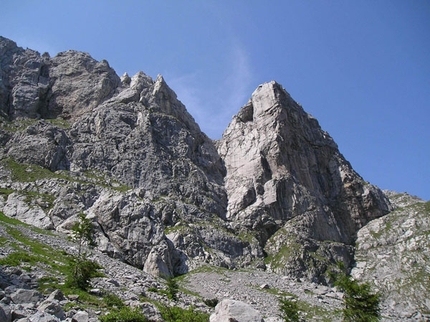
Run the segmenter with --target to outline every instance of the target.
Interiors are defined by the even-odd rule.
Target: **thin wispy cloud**
[[[235,43],[228,54],[227,64],[221,74],[221,79],[214,84],[208,84],[206,80],[203,72],[196,72],[186,75],[184,75],[168,80],[169,85],[178,94],[178,99],[182,101],[191,115],[193,116],[203,131],[210,137],[214,139],[219,139],[231,120],[231,119],[247,101],[251,94],[253,89],[251,87],[253,76],[249,58],[244,48]]]

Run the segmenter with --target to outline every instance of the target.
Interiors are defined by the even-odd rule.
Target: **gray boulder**
[[[224,299],[215,307],[215,311],[210,317],[210,322],[262,322],[264,321],[260,313],[249,305],[243,302],[228,299]]]
[[[18,289],[10,295],[10,297],[13,303],[16,304],[36,303],[43,299],[43,295],[37,291],[33,290],[23,289]]]
[[[27,317],[27,321],[30,322],[59,322],[60,320],[59,318],[53,315],[44,312],[38,311],[38,312],[31,316]]]
[[[37,309],[42,312],[52,315],[62,320],[65,318],[65,313],[59,301],[54,299],[53,300],[49,299],[44,301],[39,305]]]
[[[89,316],[88,312],[84,311],[77,311],[73,316],[71,320],[73,322],[89,322]]]
[[[9,322],[13,321],[12,320],[12,317],[11,310],[10,306],[3,303],[0,303],[0,321]]]
[[[380,292],[383,296],[384,305],[394,311],[395,315],[404,314],[411,316],[417,313],[421,314],[430,311],[430,301],[427,295],[430,289],[430,273],[428,269],[428,258],[430,258],[430,240],[428,236],[430,221],[430,210],[429,203],[408,194],[388,191],[386,192],[395,208],[390,214],[372,221],[358,231],[357,236],[355,259],[356,263],[351,272],[352,276],[358,280],[369,282],[374,291]]]

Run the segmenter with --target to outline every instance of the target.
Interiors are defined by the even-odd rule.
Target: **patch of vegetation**
[[[18,225],[26,227],[31,230],[40,234],[47,235],[53,235],[53,233],[49,231],[30,225],[20,221],[20,220],[6,216],[4,213],[0,212],[0,222],[2,222],[11,225],[16,226]]]
[[[0,195],[5,195],[7,197],[14,192],[15,192],[15,190],[6,188],[0,188]]]
[[[164,320],[167,322],[175,322],[179,321],[184,322],[205,322],[209,321],[209,314],[197,311],[192,307],[187,309],[183,309],[179,307],[170,307],[165,306],[161,307],[158,307]]]
[[[177,277],[177,279],[183,279],[189,276],[192,276],[192,274],[205,273],[216,273],[221,275],[225,275],[223,274],[230,271],[226,268],[221,267],[219,266],[215,266],[207,264],[205,264],[195,269],[184,275]]]
[[[32,265],[36,265],[37,263],[39,258],[36,256],[31,255],[27,252],[25,251],[19,251],[11,253],[9,255],[5,257],[0,259],[0,265],[15,266],[21,266],[23,263],[27,263]]]
[[[33,125],[39,121],[36,119],[24,118],[26,119],[17,120],[13,121],[13,122],[5,120],[5,121],[0,123],[2,123],[2,128],[7,131],[12,132],[16,132],[21,131],[32,125]]]
[[[93,227],[91,222],[82,212],[79,216],[79,221],[75,223],[72,229],[72,240],[78,244],[78,254],[71,261],[72,269],[66,280],[66,285],[80,289],[85,290],[90,286],[90,279],[96,277],[102,277],[102,275],[97,271],[102,268],[99,264],[87,259],[87,255],[83,250],[83,246],[87,245],[92,247],[96,246]]]
[[[110,188],[119,192],[125,193],[126,192],[130,190],[132,188],[127,185],[122,184],[116,181],[111,178],[107,179],[105,174],[102,173],[95,170],[88,170],[84,172],[87,182],[83,181],[82,183],[91,183],[96,184],[103,187]]]
[[[53,119],[45,119],[45,121],[59,128],[63,129],[67,129],[71,128],[71,125],[69,121],[62,119],[57,118]]]
[[[289,260],[288,259],[301,254],[303,246],[294,239],[294,236],[285,241],[284,245],[274,254],[269,253],[268,251],[268,255],[265,259],[265,263],[269,265],[273,268],[280,268],[285,267],[285,263]],[[278,231],[276,234],[280,233]]]
[[[20,193],[25,195],[25,201],[27,204],[31,204],[34,200],[38,200],[38,205],[46,209],[50,209],[52,208],[56,198],[52,195],[44,193],[40,193],[32,191],[26,191],[22,190],[24,191],[20,191]]]
[[[327,322],[331,322],[336,319],[335,317],[341,318],[341,312],[338,310],[333,310],[331,311],[326,309],[322,306],[311,305],[310,303],[303,301],[298,300],[297,303],[298,311],[303,313],[302,314],[306,316],[306,321],[313,321],[317,320]]]
[[[9,243],[9,239],[5,237],[1,236],[0,237],[0,246],[1,246],[5,245]]]
[[[424,208],[426,212],[426,213],[430,214],[430,201],[426,201],[428,202],[424,203]]]
[[[174,278],[170,277],[168,277],[167,280],[167,291],[166,293],[169,299],[172,300],[177,301],[178,299],[177,295],[179,291],[179,286],[177,282]]]
[[[35,265],[39,263],[51,268],[55,271],[59,271],[64,274],[68,273],[67,265],[70,261],[70,257],[65,255],[62,251],[54,250],[53,248],[38,241],[25,236],[23,234],[20,230],[12,227],[6,227],[6,232],[23,246],[18,246],[17,255],[14,253],[9,254],[5,259],[11,257],[22,256],[33,260],[29,264]],[[12,265],[14,266],[20,266],[19,265]],[[62,263],[68,263],[65,265]],[[28,255],[23,255],[26,253]]]
[[[246,243],[252,244],[253,243],[257,243],[257,241],[255,237],[251,232],[245,231],[240,231],[238,235],[237,236],[240,240]]]
[[[103,302],[107,305],[106,306],[110,308],[115,308],[120,309],[124,307],[125,305],[121,298],[115,294],[111,293],[107,293],[103,298]]]
[[[101,322],[146,322],[147,320],[145,316],[141,313],[139,308],[138,307],[134,308],[133,309],[127,306],[125,306],[121,308],[122,309],[112,311],[107,314],[108,315],[100,316],[99,318]]]
[[[80,289],[86,291],[90,286],[90,279],[97,277],[103,277],[104,275],[97,270],[103,268],[99,264],[93,261],[89,260],[76,259],[71,261],[72,263],[70,271],[72,271],[68,274],[65,285],[72,288]]]
[[[204,299],[203,301],[208,307],[215,308],[216,306],[219,302],[218,298],[212,298],[208,299]]]
[[[129,186],[120,183],[111,179],[112,178],[106,179],[104,175],[95,173],[94,171],[88,171],[84,172],[84,176],[80,178],[73,177],[68,171],[59,171],[53,172],[48,169],[37,165],[20,163],[11,158],[9,158],[1,161],[7,169],[11,170],[11,176],[14,181],[25,182],[34,182],[41,179],[50,179],[54,178],[61,179],[72,182],[77,182],[83,184],[93,184],[108,188],[124,193],[131,189]],[[55,198],[45,194],[39,194],[39,197],[43,197],[52,202]],[[14,192],[7,189],[3,189],[3,194]]]
[[[2,212],[0,212],[0,220],[1,222],[13,225],[25,225],[25,224],[18,220],[7,216]]]
[[[299,309],[296,300],[289,299],[285,298],[283,298],[279,300],[279,309],[281,313],[280,316],[285,322],[298,322],[299,320]]]
[[[11,172],[12,178],[14,181],[25,182],[33,182],[37,180],[49,178],[60,178],[67,179],[67,177],[57,174],[47,169],[37,165],[29,165],[18,162],[10,158],[1,161]]]
[[[372,293],[370,286],[368,283],[361,284],[347,275],[341,275],[335,283],[340,289],[344,291],[344,307],[342,311],[344,321],[351,322],[366,322],[379,321],[381,317],[380,314],[380,295],[377,293]]]
[[[169,226],[164,229],[164,234],[166,235],[170,233],[177,232],[185,232],[189,227],[181,225],[177,225],[173,226]]]
[[[259,289],[258,290],[264,291],[264,292],[278,296],[284,297],[289,296],[293,296],[293,294],[288,292],[282,291],[278,289],[272,287],[268,288],[261,288],[256,286],[254,287]]]

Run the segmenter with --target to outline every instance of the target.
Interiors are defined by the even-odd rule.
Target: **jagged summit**
[[[340,261],[350,268],[354,262],[354,246],[358,233],[368,222],[385,215],[393,209],[388,199],[380,189],[364,181],[344,158],[333,139],[279,84],[273,81],[260,85],[230,123],[219,141],[214,142],[205,135],[161,75],[154,80],[142,72],[119,77],[106,61],[96,61],[89,54],[72,51],[63,52],[53,57],[17,47],[15,43],[5,38],[0,38],[0,187],[0,212],[39,227],[67,232],[83,211],[91,219],[97,232],[97,242],[101,251],[155,275],[179,275],[206,264],[229,268],[248,267],[329,284],[329,273]]]
[[[149,216],[152,226],[160,227],[154,237],[147,236],[138,221],[131,220],[139,207],[129,194],[116,195],[101,188],[86,202],[74,189],[69,192],[79,201],[75,207],[67,208],[58,195],[52,210],[44,215],[43,225],[57,229],[75,217],[77,208],[92,215],[100,227],[100,239],[106,238],[106,249],[115,249],[115,253],[127,253],[126,260],[139,267],[152,266],[151,258],[171,274],[199,264],[200,259],[229,267],[252,265],[269,268],[277,272],[319,279],[336,260],[349,265],[352,259],[352,246],[357,230],[370,220],[389,212],[389,203],[380,190],[364,182],[340,153],[332,138],[321,129],[317,121],[303,110],[279,84],[273,81],[259,86],[231,122],[217,146],[205,135],[161,75],[154,80],[140,71],[134,76],[118,77],[106,61],[97,62],[88,54],[75,51],[63,52],[54,57],[42,56],[33,51],[20,49],[12,42],[4,39],[1,43],[3,99],[1,109],[9,120],[36,119],[23,133],[2,130],[4,147],[1,157],[29,164],[36,164],[54,171],[63,170],[79,173],[95,171],[138,191],[143,209],[139,216]],[[298,251],[282,258],[274,256],[294,244]],[[67,119],[67,126],[59,127],[45,119]],[[174,234],[163,235],[162,227],[176,226]],[[125,210],[130,218],[126,223],[111,223],[122,217]],[[199,225],[199,234],[190,232],[190,224]],[[142,238],[152,240],[152,248],[141,242]],[[321,251],[322,261],[311,254]],[[118,235],[118,229],[126,229],[129,233]],[[123,206],[130,203],[135,205],[131,209]],[[133,246],[125,251],[125,243]]]
[[[305,112],[278,83],[273,81],[261,85],[255,90],[249,101],[232,120],[218,145],[218,150],[227,170],[225,185],[228,199],[227,218],[233,221],[238,229],[254,232],[256,237],[268,255],[266,263],[270,269],[280,273],[301,275],[300,271],[308,271],[310,277],[321,276],[331,263],[342,261],[350,265],[353,253],[352,246],[356,232],[370,220],[382,216],[390,211],[389,201],[377,187],[367,184],[352,168],[338,150],[337,146],[329,135],[321,129],[316,119]],[[283,255],[286,248],[293,248],[297,253],[288,252]]]

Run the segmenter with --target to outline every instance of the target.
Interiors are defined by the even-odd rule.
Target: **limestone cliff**
[[[369,221],[389,213],[390,207],[388,200],[378,188],[365,182],[342,156],[332,138],[321,129],[317,121],[303,110],[277,82],[270,82],[259,86],[252,95],[251,99],[238,113],[228,127],[218,145],[218,150],[226,166],[225,186],[228,199],[227,218],[237,230],[244,230],[248,233],[254,235],[267,254],[266,262],[269,269],[280,273],[300,276],[304,273],[307,277],[320,279],[328,268],[337,261],[343,261],[348,267],[353,257],[353,244],[358,230]]]
[[[288,94],[279,84],[272,82],[259,86],[249,101],[234,118],[219,142],[214,142],[205,135],[160,75],[155,80],[141,72],[131,77],[126,74],[119,78],[106,61],[96,61],[88,54],[75,51],[66,51],[53,57],[20,48],[11,40],[0,38],[0,138],[1,180],[0,209],[8,216],[19,218],[39,227],[67,231],[82,211],[91,219],[98,231],[99,248],[108,254],[155,274],[179,274],[205,263],[231,268],[251,266],[326,283],[325,273],[336,261],[343,261],[348,266],[352,261],[357,231],[368,222],[389,212],[391,206],[384,194],[376,187],[366,183],[342,156],[332,138]]]

